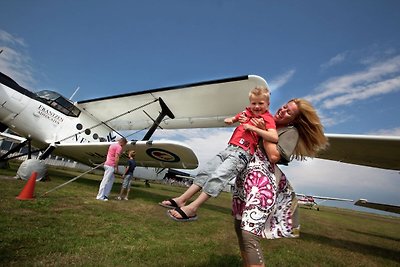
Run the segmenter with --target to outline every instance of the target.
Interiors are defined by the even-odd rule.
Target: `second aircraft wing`
[[[393,170],[400,170],[400,137],[396,136],[385,136],[363,135],[330,134],[326,134],[329,140],[329,145],[328,149],[322,152],[317,156],[318,158],[332,160],[347,163]]]

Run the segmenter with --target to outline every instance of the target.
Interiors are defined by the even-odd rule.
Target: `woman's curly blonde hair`
[[[299,114],[292,124],[298,130],[299,136],[299,140],[294,152],[293,157],[298,160],[303,160],[307,157],[315,157],[320,150],[325,149],[328,145],[328,140],[324,133],[324,129],[316,110],[309,101],[299,98],[294,98],[287,103],[294,102],[298,108]]]

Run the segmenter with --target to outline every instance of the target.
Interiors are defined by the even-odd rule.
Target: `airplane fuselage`
[[[309,196],[304,196],[306,197],[298,197],[298,203],[301,205],[306,206],[311,208],[317,205],[317,204],[313,198]]]
[[[55,92],[46,90],[35,93],[29,91],[11,82],[5,82],[7,76],[1,77],[0,92],[1,99],[0,108],[0,122],[6,125],[12,130],[21,136],[31,139],[34,146],[41,148],[46,147],[50,144],[59,142],[74,143],[112,141],[116,138],[109,128],[77,107],[69,100]]]

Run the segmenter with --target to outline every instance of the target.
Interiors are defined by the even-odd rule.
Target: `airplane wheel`
[[[21,163],[21,164],[18,169],[16,176],[21,179],[25,180],[29,179],[33,172],[37,172],[37,176],[36,181],[39,181],[46,177],[47,177],[47,168],[44,162],[40,160],[36,159],[28,159]]]

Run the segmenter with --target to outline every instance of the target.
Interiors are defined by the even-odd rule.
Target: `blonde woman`
[[[322,125],[315,109],[309,102],[303,99],[292,99],[278,110],[274,116],[279,138],[278,143],[274,143],[267,139],[262,140],[259,147],[250,161],[245,171],[237,177],[233,196],[232,211],[234,218],[236,231],[243,260],[245,266],[265,266],[260,242],[261,238],[274,239],[284,237],[297,237],[299,233],[299,226],[295,193],[286,177],[276,164],[286,164],[293,159],[303,160],[307,157],[314,157],[320,149],[325,148],[328,144]],[[248,130],[255,131],[255,127],[263,128],[262,122],[254,120],[254,126],[247,126]]]

